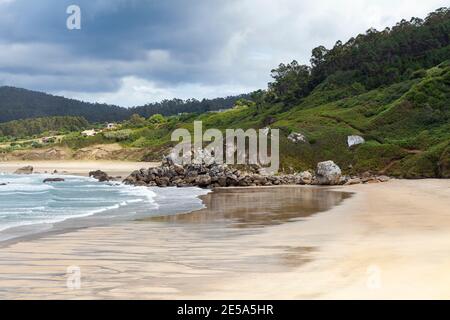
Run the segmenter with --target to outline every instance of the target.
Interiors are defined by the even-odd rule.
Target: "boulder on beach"
[[[32,174],[34,169],[32,166],[27,166],[20,168],[15,171],[14,173],[17,174]]]
[[[48,178],[44,180],[43,179],[43,183],[48,183],[59,182],[63,182],[66,180],[62,178]]]
[[[97,171],[93,171],[89,172],[89,177],[92,177],[96,179],[100,182],[103,182],[112,180],[112,176],[111,178],[107,173],[100,170],[95,170]]]
[[[312,173],[308,171],[304,171],[299,174],[300,182],[300,184],[304,184],[308,185],[312,183],[314,178]]]
[[[350,185],[361,184],[362,182],[363,181],[359,178],[357,177],[353,178],[348,179],[346,183],[344,184],[346,185]]]
[[[329,161],[320,162],[317,164],[316,175],[315,179],[314,184],[323,185],[336,185],[341,183],[342,172],[338,165],[333,162],[334,161],[329,160]]]
[[[379,176],[377,178],[379,182],[387,182],[391,179],[387,176],[383,175]]]

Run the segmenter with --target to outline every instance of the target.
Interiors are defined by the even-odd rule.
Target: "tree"
[[[160,114],[156,114],[152,116],[148,119],[148,121],[149,123],[154,124],[158,124],[166,122],[165,121],[165,117]]]
[[[258,90],[251,93],[251,98],[253,101],[256,107],[257,112],[262,110],[265,103],[266,98],[266,94],[265,91],[261,90]]]
[[[296,102],[301,98],[306,96],[310,92],[309,88],[310,72],[310,67],[303,65],[299,65],[297,61],[293,60],[291,63],[286,65],[281,63],[278,68],[271,71],[271,77],[276,81],[269,83],[269,89],[273,91],[279,99],[287,104],[291,104]]]
[[[133,114],[130,118],[128,122],[130,126],[137,127],[144,126],[145,124],[145,118],[144,118],[137,114]]]

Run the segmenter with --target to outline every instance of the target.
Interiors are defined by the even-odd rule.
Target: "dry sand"
[[[355,192],[351,199],[341,192],[324,194],[311,187],[285,187],[265,189],[219,192],[204,199],[211,209],[172,218],[131,222],[102,227],[95,227],[58,234],[48,234],[40,238],[11,244],[0,248],[0,298],[52,298],[73,299],[86,298],[177,299],[181,298],[228,299],[312,299],[345,298],[368,299],[425,298],[450,299],[450,180],[426,180],[416,181],[394,180],[387,183],[330,188],[326,190]],[[81,289],[67,289],[67,266],[78,266],[81,271]],[[322,211],[312,216],[307,208],[298,214],[294,201],[295,197]]]
[[[12,173],[19,168],[29,165],[33,166],[35,172],[42,173],[52,173],[55,169],[59,173],[81,175],[87,176],[90,171],[95,170],[102,170],[113,176],[128,176],[132,171],[144,168],[154,167],[159,165],[159,163],[143,162],[115,161],[103,161],[99,160],[93,161],[87,161],[75,160],[71,161],[67,160],[61,161],[56,160],[54,161],[14,161],[0,162],[0,172]]]

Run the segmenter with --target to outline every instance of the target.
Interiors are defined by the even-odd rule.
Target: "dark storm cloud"
[[[187,97],[220,96],[264,87],[269,79],[269,70],[281,62],[290,62],[293,58],[307,64],[312,47],[322,44],[329,46],[339,39],[345,40],[359,32],[363,32],[371,26],[384,27],[412,14],[422,16],[446,2],[438,0],[412,2],[403,0],[356,1],[344,0],[337,6],[335,1],[322,0],[310,1],[286,0],[49,0],[0,0],[0,84],[13,85],[89,99],[130,105],[172,96]],[[80,6],[82,14],[82,29],[70,31],[66,28],[66,8],[73,4]]]
[[[227,36],[227,32],[219,28],[220,22],[215,29],[209,22],[218,8],[213,6],[213,1],[193,1],[186,7],[186,1],[92,1],[84,0],[75,2],[82,9],[82,30],[68,31],[65,26],[67,17],[66,8],[75,1],[52,1],[46,0],[33,2],[22,0],[16,0],[7,5],[7,18],[2,20],[0,32],[3,43],[30,44],[29,53],[43,54],[39,49],[34,50],[33,44],[53,45],[60,52],[62,60],[69,65],[74,65],[91,60],[93,64],[100,60],[107,64],[105,69],[115,69],[113,64],[121,64],[122,70],[104,70],[107,76],[119,76],[130,72],[144,78],[168,82],[183,82],[202,75],[195,65],[204,62],[210,54],[219,49],[223,38]],[[20,73],[27,72],[31,74],[42,72],[49,75],[62,73],[64,68],[56,68],[52,60],[48,62],[44,53],[40,64],[25,69],[21,66],[2,66],[2,71]],[[154,51],[169,54],[173,68],[167,65],[164,69]],[[133,68],[133,64],[140,61],[140,68]],[[159,66],[152,66],[152,61],[156,62]],[[74,89],[80,84],[74,82]],[[129,69],[126,62],[130,63]]]

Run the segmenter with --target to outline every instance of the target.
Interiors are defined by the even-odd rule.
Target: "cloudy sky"
[[[266,87],[271,69],[281,63],[296,59],[303,63],[308,63],[312,48],[319,45],[332,46],[337,39],[345,40],[372,27],[379,29],[392,25],[403,18],[417,16],[422,18],[429,12],[449,4],[447,0],[340,0],[142,0],[0,0],[0,85],[11,85],[91,101],[105,102],[125,106],[139,105],[167,98],[207,98],[247,92]],[[81,8],[81,30],[67,30],[67,7],[74,4]]]

